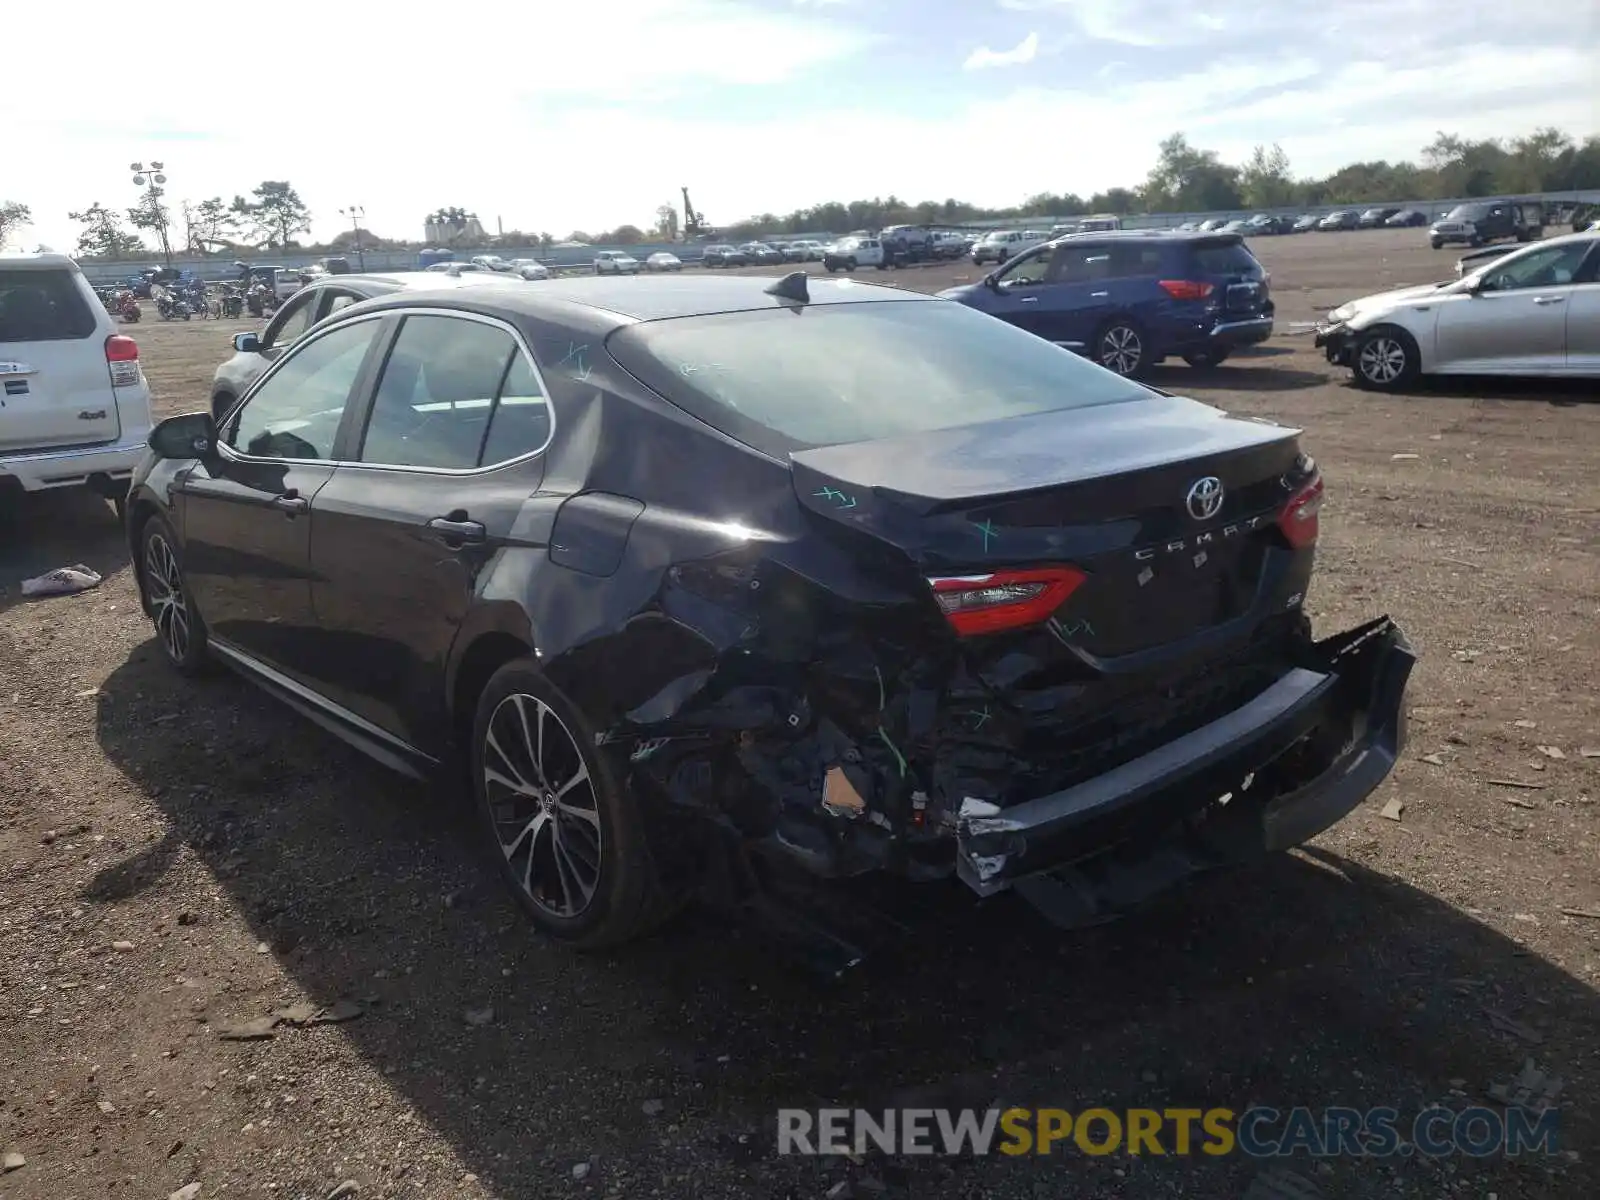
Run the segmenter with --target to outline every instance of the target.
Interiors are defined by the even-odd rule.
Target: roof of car
[[[58,269],[79,270],[76,261],[67,255],[52,252],[22,254],[0,254],[0,266],[9,269]]]
[[[1238,239],[1240,235],[1234,231],[1224,232],[1221,228],[1207,231],[1168,229],[1130,229],[1095,231],[1066,235],[1054,241],[1154,240],[1179,243],[1200,242],[1215,242],[1222,240]]]
[[[624,323],[780,307],[793,303],[766,293],[779,276],[700,275],[699,273],[618,278],[610,276],[584,276],[553,279],[529,286],[497,289],[472,295],[473,307],[538,317],[557,307],[579,306],[612,314]],[[937,297],[889,286],[815,276],[808,278],[809,302],[814,305],[889,301],[940,302]],[[390,303],[426,303],[436,300],[445,306],[464,297],[441,289],[436,297],[425,290],[413,295],[389,294]]]
[[[441,271],[418,270],[405,272],[386,272],[354,273],[320,276],[308,283],[305,287],[344,286],[359,291],[368,291],[374,296],[400,290],[449,288],[488,281],[525,282],[512,273],[472,271],[457,274]]]

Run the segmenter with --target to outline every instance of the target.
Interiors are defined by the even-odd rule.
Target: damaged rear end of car
[[[634,516],[628,551],[655,555],[654,590],[620,629],[592,639],[551,667],[581,693],[587,680],[633,676],[627,699],[589,697],[610,714],[598,720],[638,792],[663,811],[684,816],[743,869],[834,879],[885,871],[915,882],[957,878],[979,897],[1013,889],[1060,926],[1089,924],[1131,909],[1195,873],[1296,846],[1337,822],[1385,779],[1405,741],[1404,694],[1414,657],[1402,631],[1386,617],[1318,642],[1303,611],[1317,540],[1324,481],[1295,431],[1147,390],[1018,331],[944,301],[818,305],[629,325],[608,339],[607,351],[629,378],[760,461],[703,484],[761,479],[744,501],[726,489],[692,520],[648,508]]]

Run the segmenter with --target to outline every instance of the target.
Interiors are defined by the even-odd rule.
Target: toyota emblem
[[[1186,503],[1190,515],[1197,520],[1204,521],[1213,518],[1222,508],[1225,490],[1221,480],[1213,475],[1194,481],[1187,494]]]

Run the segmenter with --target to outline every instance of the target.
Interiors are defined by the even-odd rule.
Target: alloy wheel
[[[1402,376],[1406,366],[1406,350],[1395,338],[1379,336],[1367,340],[1359,350],[1358,365],[1360,372],[1368,381],[1380,385],[1392,384]]]
[[[1100,357],[1101,364],[1119,375],[1126,376],[1137,370],[1142,358],[1142,343],[1137,331],[1126,325],[1116,325],[1108,329],[1102,337]]]
[[[498,703],[488,722],[483,750],[485,794],[496,839],[522,890],[537,907],[557,918],[574,919],[588,909],[598,888],[605,847],[594,784],[578,742],[553,709],[536,696],[516,692]]]
[[[145,580],[157,633],[166,651],[175,662],[183,662],[189,651],[191,636],[190,616],[181,573],[175,551],[161,533],[154,533],[147,540],[145,550]]]

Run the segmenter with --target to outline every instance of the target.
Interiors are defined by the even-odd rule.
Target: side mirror
[[[261,350],[259,335],[253,332],[235,334],[232,340],[235,352],[246,353],[257,353]]]
[[[217,431],[213,417],[208,413],[193,413],[169,417],[159,422],[151,431],[147,443],[157,456],[164,459],[187,459],[207,457],[216,451]]]
[[[983,285],[991,290],[998,292],[1001,287],[1001,270],[998,268],[985,275],[982,281]]]

